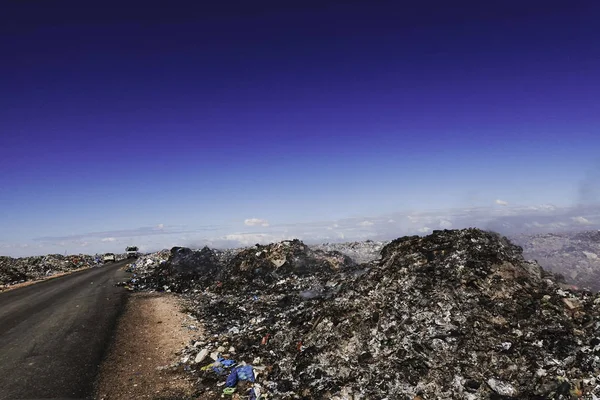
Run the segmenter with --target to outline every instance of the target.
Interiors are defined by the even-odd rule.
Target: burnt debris
[[[175,249],[140,258],[130,269],[136,274],[128,286],[145,289],[181,291],[190,311],[204,328],[204,334],[181,351],[181,362],[172,367],[184,367],[197,377],[197,389],[202,398],[221,398],[225,389],[246,399],[268,394],[270,398],[287,399],[329,398],[334,399],[595,399],[600,392],[600,297],[589,291],[576,291],[567,289],[535,262],[524,260],[522,249],[500,235],[475,229],[435,231],[427,237],[410,236],[397,239],[382,247],[378,258],[360,264],[344,254],[319,247],[312,248],[297,240],[226,252]]]

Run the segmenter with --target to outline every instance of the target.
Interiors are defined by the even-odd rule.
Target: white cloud
[[[587,225],[591,224],[591,221],[581,216],[576,216],[578,217],[572,217],[572,220],[578,224]]]
[[[448,229],[452,228],[453,225],[452,222],[451,222],[447,220],[440,220],[439,227],[443,229]]]
[[[558,208],[556,206],[549,204],[540,204],[542,205],[532,206],[528,207],[528,209],[536,211],[554,211]]]
[[[537,221],[535,221],[528,223],[524,223],[523,225],[528,228],[542,228],[550,230],[560,229],[570,226],[567,223],[558,221],[545,223],[541,223]]]
[[[504,206],[508,206],[508,202],[503,200],[498,199],[494,202],[498,205]]]
[[[93,232],[77,235],[37,238],[32,239],[36,245],[20,248],[20,243],[0,243],[0,254],[14,256],[85,251],[89,253],[114,251],[114,246],[123,241],[154,250],[179,246],[201,247],[207,245],[218,248],[234,248],[261,243],[277,242],[282,240],[297,238],[308,243],[322,243],[326,241],[383,240],[394,239],[405,235],[426,234],[437,229],[451,229],[471,227],[494,230],[507,235],[520,233],[547,232],[570,229],[600,229],[600,207],[562,207],[540,204],[533,206],[501,206],[492,198],[487,207],[479,207],[413,212],[402,212],[320,221],[310,221],[286,224],[279,222],[274,226],[264,227],[269,221],[256,218],[244,220],[245,229],[237,231],[226,225],[212,225],[193,227],[156,224],[136,229]],[[38,244],[46,247],[37,249]]]
[[[222,239],[228,241],[238,242],[240,246],[249,246],[253,245],[257,243],[264,244],[286,240],[293,239],[283,235],[279,236],[272,235],[268,234],[258,233],[237,233],[225,235]]]
[[[250,226],[260,226],[267,227],[269,226],[269,222],[267,220],[256,218],[249,218],[251,219],[246,219],[244,222],[245,225]]]

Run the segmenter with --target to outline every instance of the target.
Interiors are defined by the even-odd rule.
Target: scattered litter
[[[37,280],[60,273],[68,272],[76,269],[93,267],[103,265],[99,257],[87,255],[67,255],[53,254],[55,255],[37,256],[33,257],[15,258],[0,256],[0,291],[3,287],[34,280]]]
[[[522,249],[500,235],[475,229],[435,231],[426,237],[413,236],[400,238],[381,246],[378,242],[356,245],[357,249],[377,249],[378,256],[360,262],[334,245],[307,246],[298,239],[226,252],[206,248],[196,252],[179,248],[149,256],[154,263],[135,262],[136,282],[127,284],[142,290],[163,290],[164,286],[183,295],[187,306],[205,332],[181,351],[181,361],[197,379],[197,389],[207,400],[229,395],[253,399],[264,397],[282,399],[315,398],[348,399],[595,399],[600,391],[600,305],[599,296],[587,291],[574,291],[534,262],[523,259]]]

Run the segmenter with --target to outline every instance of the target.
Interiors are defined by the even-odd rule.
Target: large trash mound
[[[514,241],[523,247],[525,257],[536,260],[546,269],[562,276],[565,282],[583,289],[591,290],[595,292],[600,291],[600,231],[571,232],[548,234],[522,235],[515,237]]]
[[[234,289],[243,284],[251,284],[255,286],[267,285],[289,276],[306,276],[322,272],[333,272],[356,266],[355,262],[348,256],[336,251],[313,250],[298,239],[265,245],[256,245],[249,248],[233,250],[218,250],[205,247],[199,250],[182,247],[174,247],[170,250],[165,250],[143,256],[128,266],[128,271],[134,274],[133,279],[122,284],[138,289],[153,289],[184,293],[192,289],[217,284]]]
[[[589,292],[575,292],[563,289],[536,263],[523,260],[522,249],[499,235],[475,229],[435,231],[427,237],[405,237],[393,241],[382,249],[380,261],[338,268],[309,267],[310,273],[296,275],[293,268],[273,282],[240,280],[220,281],[188,292],[186,299],[206,333],[182,352],[182,365],[198,376],[198,390],[203,399],[221,398],[224,390],[235,391],[244,398],[257,398],[260,393],[279,399],[555,399],[594,399],[600,392],[600,298]],[[243,261],[254,268],[276,268],[258,261],[262,246],[238,254],[229,268],[239,268]],[[266,256],[266,260],[279,259],[280,253]],[[284,245],[268,247],[279,250]]]
[[[169,250],[165,250],[141,256],[127,267],[127,271],[133,273],[133,278],[121,284],[137,289],[155,289],[163,291],[183,293],[193,288],[209,285],[218,280],[225,272],[226,262],[233,257],[232,252],[215,250],[205,247],[199,250],[194,250],[184,247],[174,247]]]
[[[353,260],[348,256],[336,251],[327,252],[319,249],[313,250],[298,239],[265,245],[257,245],[239,252],[228,264],[224,279],[227,284],[236,284],[241,282],[258,284],[275,282],[281,277],[292,275],[297,276],[308,276],[316,273],[330,271],[337,271],[354,265]]]
[[[33,280],[38,280],[57,273],[66,272],[76,269],[98,265],[94,257],[87,255],[67,255],[54,254],[52,255],[16,258],[0,256],[0,285],[11,285]]]
[[[141,255],[134,261],[126,266],[126,271],[132,273],[132,278],[127,281],[119,283],[120,285],[139,290],[149,290],[171,291],[168,285],[174,282],[167,267],[166,263],[171,253],[169,250],[162,250],[157,252],[148,254]]]

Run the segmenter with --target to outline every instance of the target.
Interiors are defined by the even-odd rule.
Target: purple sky
[[[133,241],[143,246],[161,229],[174,233],[166,243],[253,233],[266,235],[273,226],[465,207],[498,207],[497,200],[520,206],[551,204],[563,207],[598,203],[600,131],[600,4],[594,1],[429,2],[415,8],[399,1],[261,2],[177,2],[177,8],[169,3],[136,2],[16,1],[5,7],[0,17],[0,254],[117,251]],[[123,240],[97,233],[130,232]],[[269,221],[269,227],[244,221],[254,218]]]

